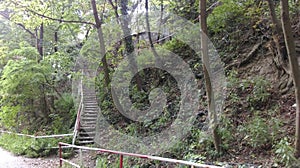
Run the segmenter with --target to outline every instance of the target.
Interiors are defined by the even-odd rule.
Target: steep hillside
[[[265,167],[280,167],[285,164],[276,164],[285,159],[282,155],[285,153],[292,163],[296,162],[292,158],[292,150],[287,146],[293,146],[295,130],[295,108],[291,106],[295,103],[293,82],[289,74],[285,72],[282,68],[276,65],[276,61],[277,57],[271,31],[270,29],[266,30],[270,22],[268,21],[261,25],[265,30],[261,35],[253,35],[252,29],[243,28],[240,36],[232,39],[235,43],[224,46],[228,48],[233,44],[236,48],[227,53],[223,57],[223,61],[226,62],[227,76],[229,85],[228,89],[229,93],[226,104],[225,115],[227,119],[223,126],[231,131],[232,134],[227,136],[235,137],[224,142],[229,145],[226,157],[221,158],[224,161],[231,161],[234,163],[248,163],[256,165],[262,165]],[[297,53],[300,59],[300,24],[299,15],[295,15],[293,22],[293,27]],[[231,123],[231,127],[226,125]],[[284,152],[280,154],[280,150]]]

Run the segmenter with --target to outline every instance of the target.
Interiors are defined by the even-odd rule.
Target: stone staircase
[[[99,112],[99,107],[97,101],[95,89],[95,86],[93,82],[84,82],[83,80],[82,85],[82,105],[80,115],[80,120],[78,133],[77,140],[77,144],[80,145],[93,144],[95,136],[96,128],[97,117]],[[88,79],[88,80],[92,79],[93,75],[92,75],[88,72],[84,72],[84,74]]]

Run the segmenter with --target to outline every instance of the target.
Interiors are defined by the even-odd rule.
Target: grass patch
[[[25,155],[25,156],[34,158],[37,157],[43,157],[48,156],[57,152],[57,149],[53,149],[53,147],[58,147],[58,142],[62,141],[67,143],[71,141],[71,137],[59,138],[36,139],[28,137],[20,136],[13,134],[1,134],[0,137],[0,146],[5,149],[17,155]]]

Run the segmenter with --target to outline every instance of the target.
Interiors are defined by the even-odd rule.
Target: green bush
[[[290,167],[296,163],[298,162],[299,165],[299,161],[294,157],[294,149],[288,141],[288,139],[289,138],[285,137],[279,141],[274,147],[275,147],[275,153],[277,158],[277,162],[284,165],[286,167]]]
[[[261,104],[266,102],[270,97],[269,88],[270,87],[270,83],[264,79],[262,78],[256,78],[254,79],[249,81],[253,86],[251,93],[247,98],[248,102],[249,100],[250,105],[254,107],[258,105],[256,104]]]
[[[276,139],[280,131],[279,130],[281,122],[275,118],[270,119],[272,120],[267,120],[258,115],[258,112],[256,112],[251,121],[244,126],[241,126],[238,128],[241,133],[244,134],[244,140],[251,146],[255,148],[259,148],[263,146],[272,144]]]
[[[41,157],[48,156],[56,152],[56,148],[55,150],[51,149],[58,146],[58,142],[62,141],[65,142],[70,143],[72,139],[70,138],[72,137],[65,137],[62,139],[54,138],[40,139],[36,139],[29,137],[21,136],[13,134],[4,134],[6,133],[0,135],[0,146],[9,151],[17,155],[25,155],[28,157]]]
[[[235,25],[238,23],[243,21],[244,19],[243,14],[244,16],[245,10],[245,8],[243,4],[238,2],[238,0],[221,0],[221,1],[223,4],[222,5],[215,8],[212,13],[208,17],[208,21],[207,19],[209,29],[213,31],[214,32],[220,32],[224,30],[224,29],[228,29],[228,25],[230,27],[229,25]]]

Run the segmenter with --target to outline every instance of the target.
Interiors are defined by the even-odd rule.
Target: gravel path
[[[59,163],[59,159],[57,157],[47,158],[37,158],[35,159],[18,156],[16,156],[0,148],[0,168],[49,168],[58,167]]]

